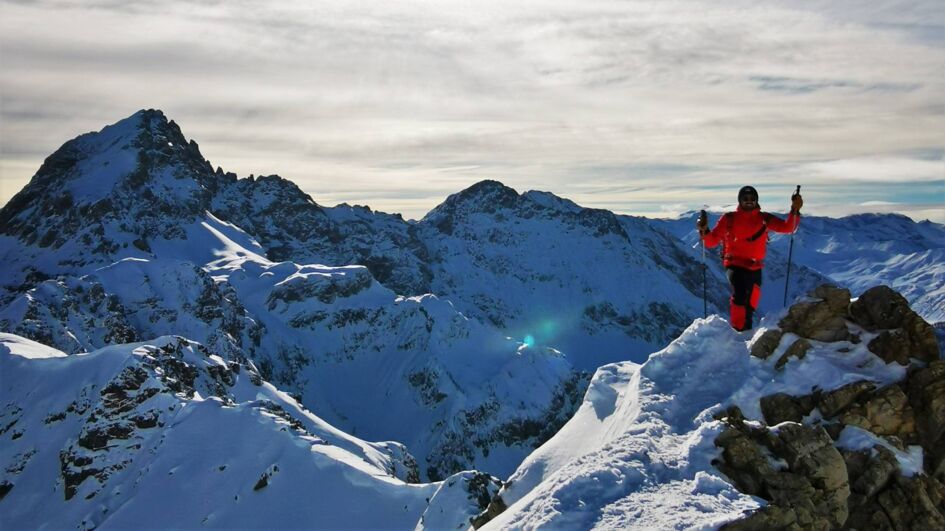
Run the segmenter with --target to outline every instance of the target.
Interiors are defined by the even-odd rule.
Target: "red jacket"
[[[786,221],[771,214],[762,212],[759,208],[744,211],[740,206],[736,211],[724,214],[719,220],[714,228],[702,237],[705,244],[709,249],[723,242],[723,265],[727,267],[732,266],[755,270],[761,269],[766,252],[767,239],[767,231],[772,230],[781,233],[790,233],[797,229],[800,219],[799,214],[792,212]]]

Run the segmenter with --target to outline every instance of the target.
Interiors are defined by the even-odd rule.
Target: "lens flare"
[[[535,340],[533,336],[531,335],[526,335],[524,338],[523,342],[525,346],[530,348],[534,346],[535,344]]]

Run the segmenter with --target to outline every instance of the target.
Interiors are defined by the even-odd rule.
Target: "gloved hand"
[[[696,225],[697,230],[701,236],[705,236],[704,235],[709,232],[708,225],[708,220],[705,211],[702,212],[697,220]]]
[[[803,205],[803,200],[801,194],[794,194],[791,198],[791,210],[794,212],[799,212]]]

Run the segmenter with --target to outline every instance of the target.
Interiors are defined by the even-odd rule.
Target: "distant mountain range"
[[[503,479],[569,420],[582,402],[591,374],[601,365],[625,361],[642,362],[703,316],[702,257],[690,218],[654,220],[585,208],[547,192],[518,192],[495,181],[483,181],[451,196],[419,221],[349,205],[322,207],[294,184],[278,176],[240,178],[206,162],[196,144],[158,110],[143,110],[98,132],[78,136],[50,155],[28,185],[0,210],[0,322],[9,366],[43,380],[41,364],[18,360],[97,352],[76,362],[97,375],[68,383],[68,369],[49,369],[65,379],[42,389],[64,393],[40,409],[55,418],[81,395],[95,408],[121,370],[113,359],[124,358],[146,388],[165,386],[180,409],[218,400],[250,419],[267,409],[221,374],[252,375],[253,386],[275,386],[263,395],[293,419],[346,434],[331,446],[373,448],[380,443],[386,456],[366,458],[373,471],[399,483],[453,479],[463,499],[499,488],[490,475],[453,476],[473,468]],[[796,237],[789,299],[831,280],[858,293],[879,282],[897,286],[926,320],[945,321],[944,226],[890,215],[866,215],[840,219],[806,217]],[[146,443],[122,443],[111,458],[112,439],[154,441],[164,437],[165,413],[154,424],[147,411],[116,413],[122,431],[133,424],[138,437],[105,436],[105,447],[74,446],[99,425],[84,411],[58,426],[45,451],[60,455],[61,474],[43,464],[36,473],[56,485],[8,481],[17,488],[95,494],[101,501],[113,464],[135,462]],[[770,312],[783,306],[787,238],[773,238],[760,310]],[[177,389],[165,367],[147,358],[171,344],[192,372],[226,380],[209,388]],[[708,312],[727,315],[727,283],[715,253],[709,253],[707,276]],[[5,415],[43,431],[29,402],[4,389]],[[31,460],[12,446],[2,455],[21,476]],[[410,520],[436,505],[404,503]],[[479,509],[452,501],[448,519]],[[109,511],[125,498],[110,494]],[[299,429],[303,441],[316,431]],[[77,456],[66,464],[61,453]]]

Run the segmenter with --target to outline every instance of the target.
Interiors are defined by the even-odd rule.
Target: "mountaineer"
[[[730,322],[733,328],[740,331],[752,329],[752,318],[760,297],[762,274],[769,230],[781,233],[793,233],[799,225],[801,208],[804,202],[798,190],[791,198],[791,211],[786,221],[761,210],[756,189],[750,186],[743,186],[738,193],[738,208],[733,212],[725,213],[710,232],[704,210],[697,222],[697,228],[705,246],[711,248],[723,243],[722,256],[732,291],[730,302]]]

